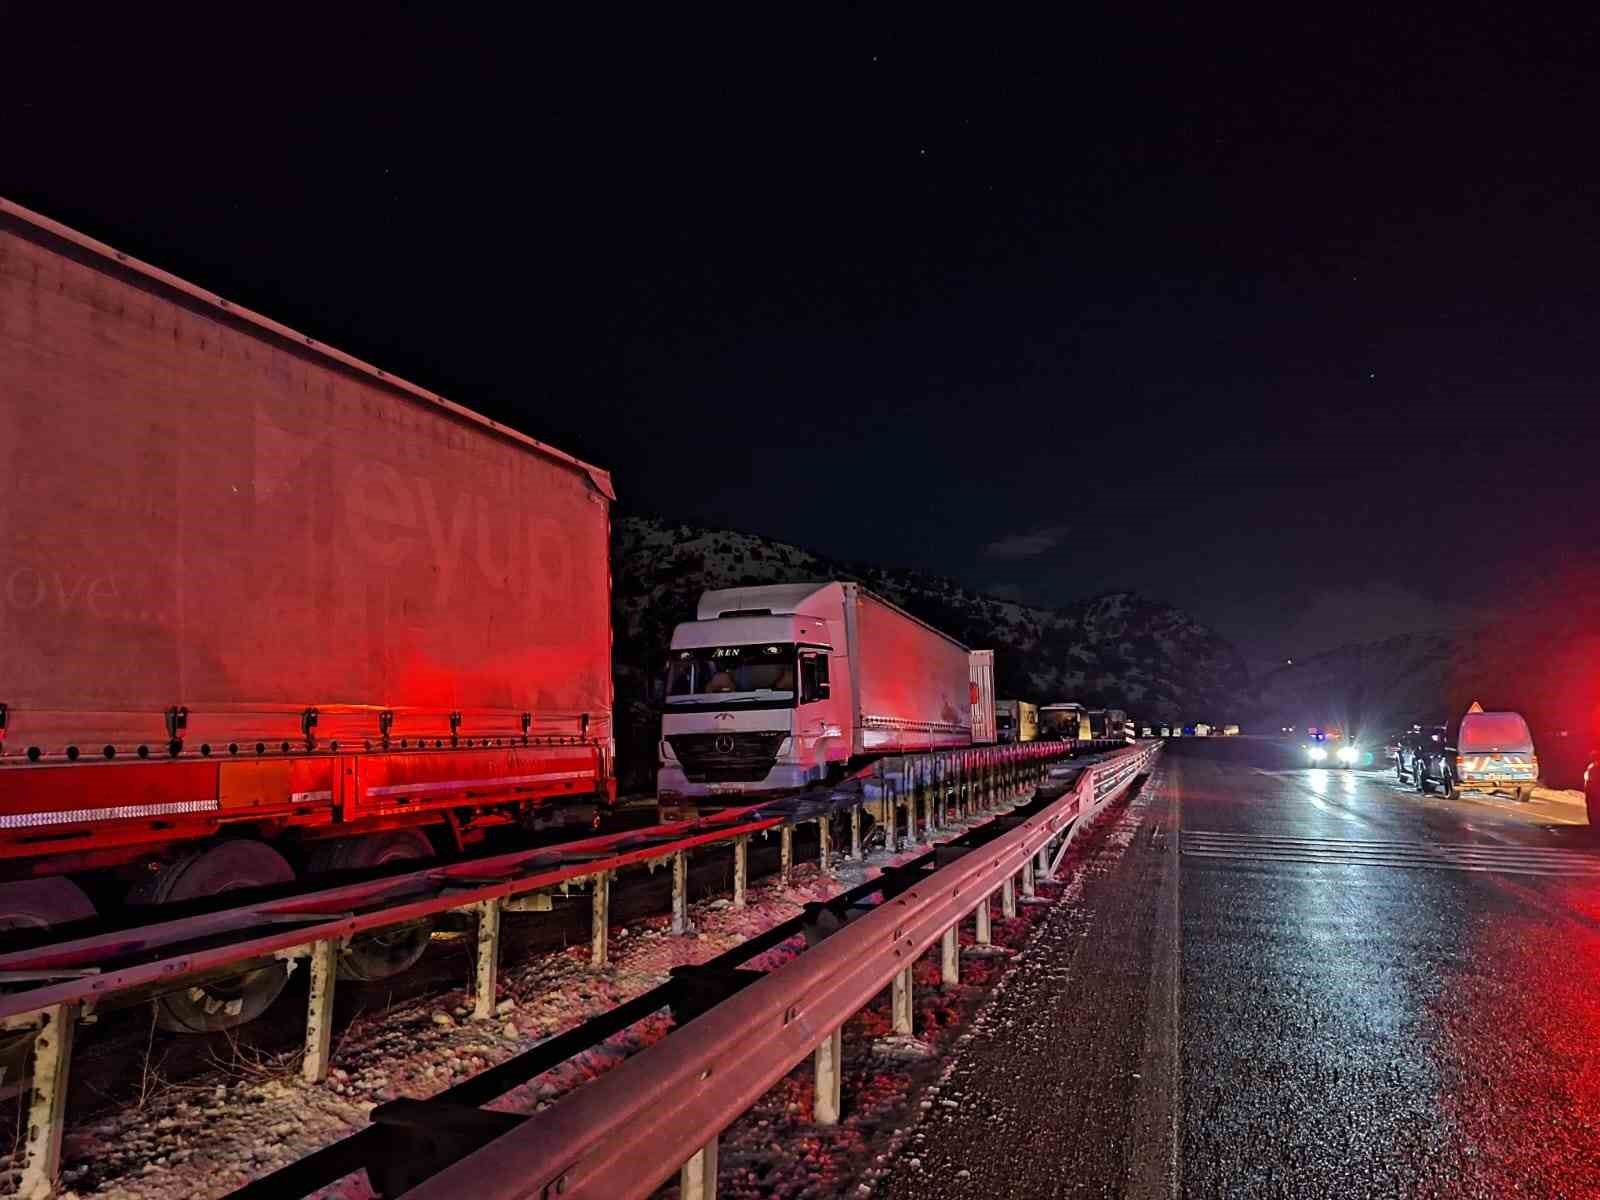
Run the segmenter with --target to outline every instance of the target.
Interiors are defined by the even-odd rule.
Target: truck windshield
[[[675,649],[671,652],[666,689],[667,703],[703,702],[708,696],[723,701],[792,699],[795,691],[796,648],[793,643],[747,645]]]

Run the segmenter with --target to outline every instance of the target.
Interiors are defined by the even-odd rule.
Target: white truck
[[[672,635],[664,693],[657,796],[668,817],[684,799],[795,789],[841,777],[851,768],[875,757],[973,744],[973,670],[968,648],[855,583],[835,581],[719,589],[701,595],[696,620],[679,624]]]

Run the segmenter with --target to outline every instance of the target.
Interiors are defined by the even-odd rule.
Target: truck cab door
[[[800,652],[797,732],[808,755],[820,762],[826,760],[825,743],[831,738],[838,738],[842,733],[837,716],[837,707],[832,699],[829,672],[829,655],[826,651],[805,649]]]

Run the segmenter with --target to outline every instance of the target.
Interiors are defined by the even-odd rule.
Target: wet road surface
[[[1600,1197],[1600,844],[1592,841],[1580,807],[1417,796],[1387,772],[1305,768],[1292,747],[1252,739],[1176,743],[1086,869],[1081,900],[1054,912],[962,1051],[885,1191],[890,1196]]]

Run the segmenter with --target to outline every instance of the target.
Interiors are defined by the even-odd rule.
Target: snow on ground
[[[985,954],[976,944],[971,920],[961,927],[961,984],[949,990],[941,986],[936,947],[913,966],[916,1041],[893,1039],[888,990],[843,1027],[842,1120],[834,1127],[820,1127],[811,1120],[815,1086],[812,1060],[802,1063],[722,1135],[720,1146],[719,1196],[736,1200],[869,1196],[887,1170],[917,1163],[915,1143],[920,1114],[948,1101],[940,1097],[939,1084],[965,1042],[980,1028],[987,1002],[1005,988],[1005,980],[1026,961],[1020,957],[1038,926],[1052,914],[1070,906],[1082,894],[1084,861],[1094,853],[1097,871],[1131,844],[1139,816],[1115,804],[1073,841],[1056,882],[1038,884],[1040,903],[1019,902],[1016,919],[1001,919],[998,898],[993,902],[992,941],[1001,950]],[[679,1190],[675,1179],[657,1192],[658,1200],[675,1200]]]
[[[210,1074],[170,1086],[153,1074],[141,1103],[66,1134],[63,1156],[65,1196],[111,1200],[204,1200],[227,1192],[364,1128],[373,1106],[395,1098],[427,1098],[666,981],[671,967],[703,962],[796,915],[808,901],[829,899],[892,864],[916,857],[925,847],[895,856],[873,854],[866,863],[840,862],[832,875],[821,875],[814,863],[796,865],[792,886],[784,889],[775,876],[751,883],[746,909],[735,909],[725,897],[693,904],[694,935],[674,937],[666,914],[611,929],[610,966],[602,973],[588,968],[588,943],[501,967],[495,1020],[470,1021],[464,988],[399,1004],[386,1011],[362,1015],[337,1034],[331,1076],[326,1085],[306,1086],[298,1078],[298,1052],[261,1057],[242,1044]],[[672,1025],[663,1011],[506,1095],[492,1106],[509,1111],[534,1112],[668,1033]],[[350,1200],[372,1196],[363,1172],[324,1190],[318,1196]],[[754,970],[775,967],[804,948],[799,937],[745,964]],[[11,1194],[0,1174],[0,1195]]]

